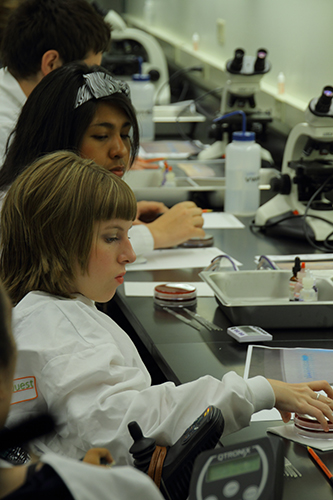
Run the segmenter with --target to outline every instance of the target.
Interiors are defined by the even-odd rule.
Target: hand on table
[[[136,219],[132,224],[139,224],[145,222],[152,221],[161,214],[166,213],[169,209],[164,204],[160,202],[150,201],[139,201],[137,204],[137,212]]]
[[[105,464],[101,464],[101,459],[105,459],[104,460],[107,464],[111,464],[113,461],[113,459],[110,453],[107,449],[103,448],[93,448],[89,450],[88,451],[82,461],[93,465],[102,466]]]
[[[202,228],[204,221],[202,214],[202,209],[196,206],[196,204],[190,201],[185,201],[175,205],[164,213],[154,221],[148,224],[148,227],[154,238],[154,249],[172,247],[180,244],[194,237],[204,237],[205,233]]]
[[[291,384],[274,380],[268,380],[272,387],[275,394],[276,401],[275,406],[279,411],[284,422],[289,422],[292,412],[309,415],[317,419],[321,424],[325,431],[329,430],[327,419],[333,423],[333,390],[327,381],[318,381],[306,383]],[[328,397],[319,394],[315,391],[324,391]]]

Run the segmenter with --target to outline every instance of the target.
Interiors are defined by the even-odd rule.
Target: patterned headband
[[[74,110],[86,102],[94,98],[98,99],[118,93],[126,95],[125,96],[130,98],[130,91],[129,86],[125,82],[118,80],[103,72],[97,72],[84,75],[85,83],[78,90]]]

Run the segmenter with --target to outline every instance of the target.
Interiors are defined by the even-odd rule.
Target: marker
[[[313,449],[308,446],[307,445],[307,449],[309,453],[315,461],[316,463],[326,475],[332,487],[333,487],[333,475],[327,467],[318,456],[314,451]]]
[[[208,213],[213,212],[213,209],[202,209],[202,213]]]
[[[164,160],[164,157],[158,157],[154,158],[140,158],[138,159],[147,163],[159,162],[160,161]]]

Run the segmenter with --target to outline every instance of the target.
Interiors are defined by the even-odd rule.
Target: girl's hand
[[[114,461],[110,453],[107,449],[103,448],[91,448],[86,454],[83,460],[83,462],[85,462],[91,464],[100,466],[104,466],[105,464],[101,464],[101,459],[106,462],[106,464],[110,464]]]
[[[145,222],[149,222],[154,220],[160,215],[167,212],[169,209],[164,204],[160,202],[150,201],[139,201],[137,204],[137,212],[136,219],[132,224],[139,224]]]
[[[177,203],[160,217],[158,218],[147,226],[152,234],[154,239],[154,249],[172,247],[180,244],[191,238],[197,237],[201,238],[205,236],[205,232],[202,228],[204,221],[202,214],[202,209],[197,206],[194,202],[188,201]]]
[[[272,387],[275,394],[276,401],[275,406],[279,411],[284,422],[289,422],[292,412],[309,415],[317,419],[321,424],[325,431],[329,430],[327,419],[333,423],[333,390],[327,381],[318,381],[306,383],[291,384],[275,380],[268,380]],[[320,394],[316,391],[324,391],[328,397]]]

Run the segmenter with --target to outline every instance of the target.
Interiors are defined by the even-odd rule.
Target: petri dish
[[[197,301],[197,296],[196,287],[192,285],[185,283],[165,283],[156,286],[154,290],[154,301],[155,305],[163,307],[192,307],[196,305]]]
[[[294,424],[296,432],[301,435],[312,438],[329,439],[333,439],[333,424],[328,421],[329,431],[325,432],[318,420],[311,416],[307,415],[297,414],[296,412],[294,419]]]

